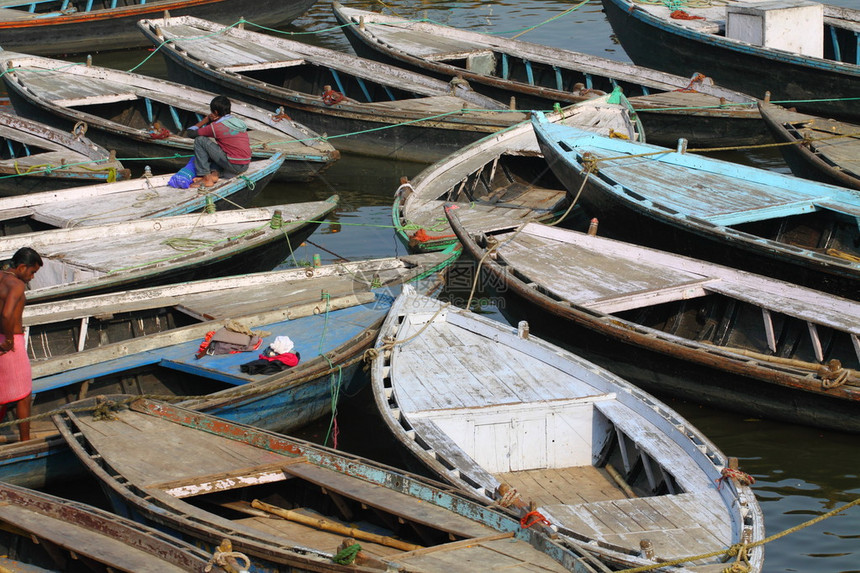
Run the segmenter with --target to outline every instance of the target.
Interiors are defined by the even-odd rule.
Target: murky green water
[[[742,469],[756,477],[755,489],[764,510],[769,535],[784,530],[860,496],[860,450],[857,437],[758,420],[749,420],[734,414],[669,401],[729,455],[740,457]],[[339,258],[356,259],[404,254],[405,248],[397,241],[390,226],[391,197],[401,175],[415,176],[423,165],[346,156],[315,182],[304,185],[272,185],[256,200],[259,205],[324,198],[336,192],[343,199],[332,224],[324,225],[295,256],[308,261],[318,252],[325,263]],[[843,514],[767,545],[766,572],[860,572],[860,506]],[[404,17],[424,17],[473,30],[510,36],[552,18],[576,4],[552,0],[464,2],[392,0],[385,3]],[[621,47],[613,42],[611,30],[603,15],[598,1],[593,0],[579,8],[521,36],[525,39],[629,62]],[[397,458],[388,459],[389,439],[380,425],[369,424],[378,431],[366,431],[373,412],[373,402],[365,395],[342,402],[339,424],[342,447],[374,453],[393,464]],[[288,29],[294,32],[315,32],[295,37],[335,49],[349,50],[326,3],[321,2]],[[724,157],[787,173],[781,159],[772,152],[730,154]],[[149,53],[132,52],[118,55],[97,55],[94,63],[128,70]],[[157,55],[138,71],[160,75],[163,69]],[[328,423],[307,430],[308,436],[323,437]],[[370,8],[380,4],[363,0],[349,5]],[[857,0],[840,0],[834,4],[857,7]]]

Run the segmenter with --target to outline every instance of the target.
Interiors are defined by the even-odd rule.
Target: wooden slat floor
[[[500,483],[506,483],[516,488],[524,500],[533,501],[541,506],[564,504],[574,505],[591,502],[624,499],[624,495],[604,469],[587,466],[550,469],[541,469],[499,473],[494,475]]]
[[[234,473],[246,468],[283,463],[284,456],[254,446],[223,438],[131,410],[123,410],[117,413],[119,419],[108,421],[94,421],[88,417],[79,419],[81,426],[88,429],[88,436],[96,448],[124,475],[131,481],[144,487],[181,480],[191,482],[195,476],[209,476],[221,473]],[[134,451],[128,451],[128,444],[135,444]]]
[[[668,559],[706,553],[727,547],[728,543],[716,517],[712,522],[701,519],[700,513],[702,504],[692,493],[629,499],[608,500],[576,505],[565,505],[559,504],[542,506],[549,516],[575,531],[606,542],[621,546],[638,547],[640,540],[647,539],[653,542],[657,557]],[[713,524],[715,528],[709,528],[708,524]]]

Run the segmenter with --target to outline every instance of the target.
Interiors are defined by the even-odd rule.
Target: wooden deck
[[[538,225],[530,225],[517,234],[505,233],[496,235],[500,243],[498,252],[511,267],[562,299],[601,312],[610,313],[677,300],[704,296],[710,292],[718,293],[778,312],[855,334],[860,334],[855,303],[778,281],[738,272],[728,268],[598,237],[593,237]]]
[[[134,411],[122,410],[115,421],[93,421],[89,416],[76,418],[80,427],[92,444],[122,475],[154,496],[167,500],[164,493],[179,488],[200,488],[198,493],[246,487],[262,478],[270,481],[301,479],[318,486],[328,493],[355,500],[404,520],[448,532],[454,536],[467,538],[468,542],[453,541],[406,552],[361,541],[363,550],[380,557],[408,563],[410,570],[444,573],[482,569],[521,572],[551,571],[560,573],[566,570],[561,565],[524,542],[474,520],[418,498],[313,464],[300,457],[294,458]],[[247,515],[229,522],[236,532],[252,531],[284,547],[290,544],[333,553],[345,537],[262,514],[241,502],[228,505]],[[346,525],[386,534],[384,529],[364,523],[340,522]],[[295,509],[307,515],[322,517],[311,507]],[[198,508],[188,507],[188,513],[199,518],[203,515]],[[138,444],[133,455],[127,455],[129,443]],[[340,521],[329,516],[323,516],[330,521]]]
[[[625,495],[604,469],[591,466],[582,466],[552,469],[539,469],[494,474],[500,483],[505,483],[517,489],[526,500],[533,501],[544,508],[559,505],[577,505],[585,503],[625,499]]]

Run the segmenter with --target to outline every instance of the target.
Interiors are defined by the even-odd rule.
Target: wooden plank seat
[[[256,63],[232,65],[226,66],[219,68],[221,71],[237,73],[259,70],[275,69],[305,65],[307,62],[303,59],[292,59],[288,60],[284,60],[268,61]]]
[[[307,463],[298,463],[282,467],[284,473],[303,479],[344,497],[359,501],[363,504],[388,512],[414,522],[445,531],[464,538],[484,537],[495,533],[495,531],[472,520],[455,514],[431,504],[423,502],[414,498],[365,481],[355,479],[325,468]]]
[[[62,107],[74,107],[98,104],[114,103],[124,101],[133,101],[138,99],[138,95],[130,92],[124,93],[98,94],[81,97],[61,99],[53,100],[53,103]]]

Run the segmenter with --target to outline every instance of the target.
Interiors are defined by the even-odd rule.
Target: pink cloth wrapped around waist
[[[0,354],[0,405],[18,401],[32,394],[32,375],[30,363],[25,347],[24,334],[14,334],[14,350]],[[0,333],[0,343],[5,342],[5,336]]]

